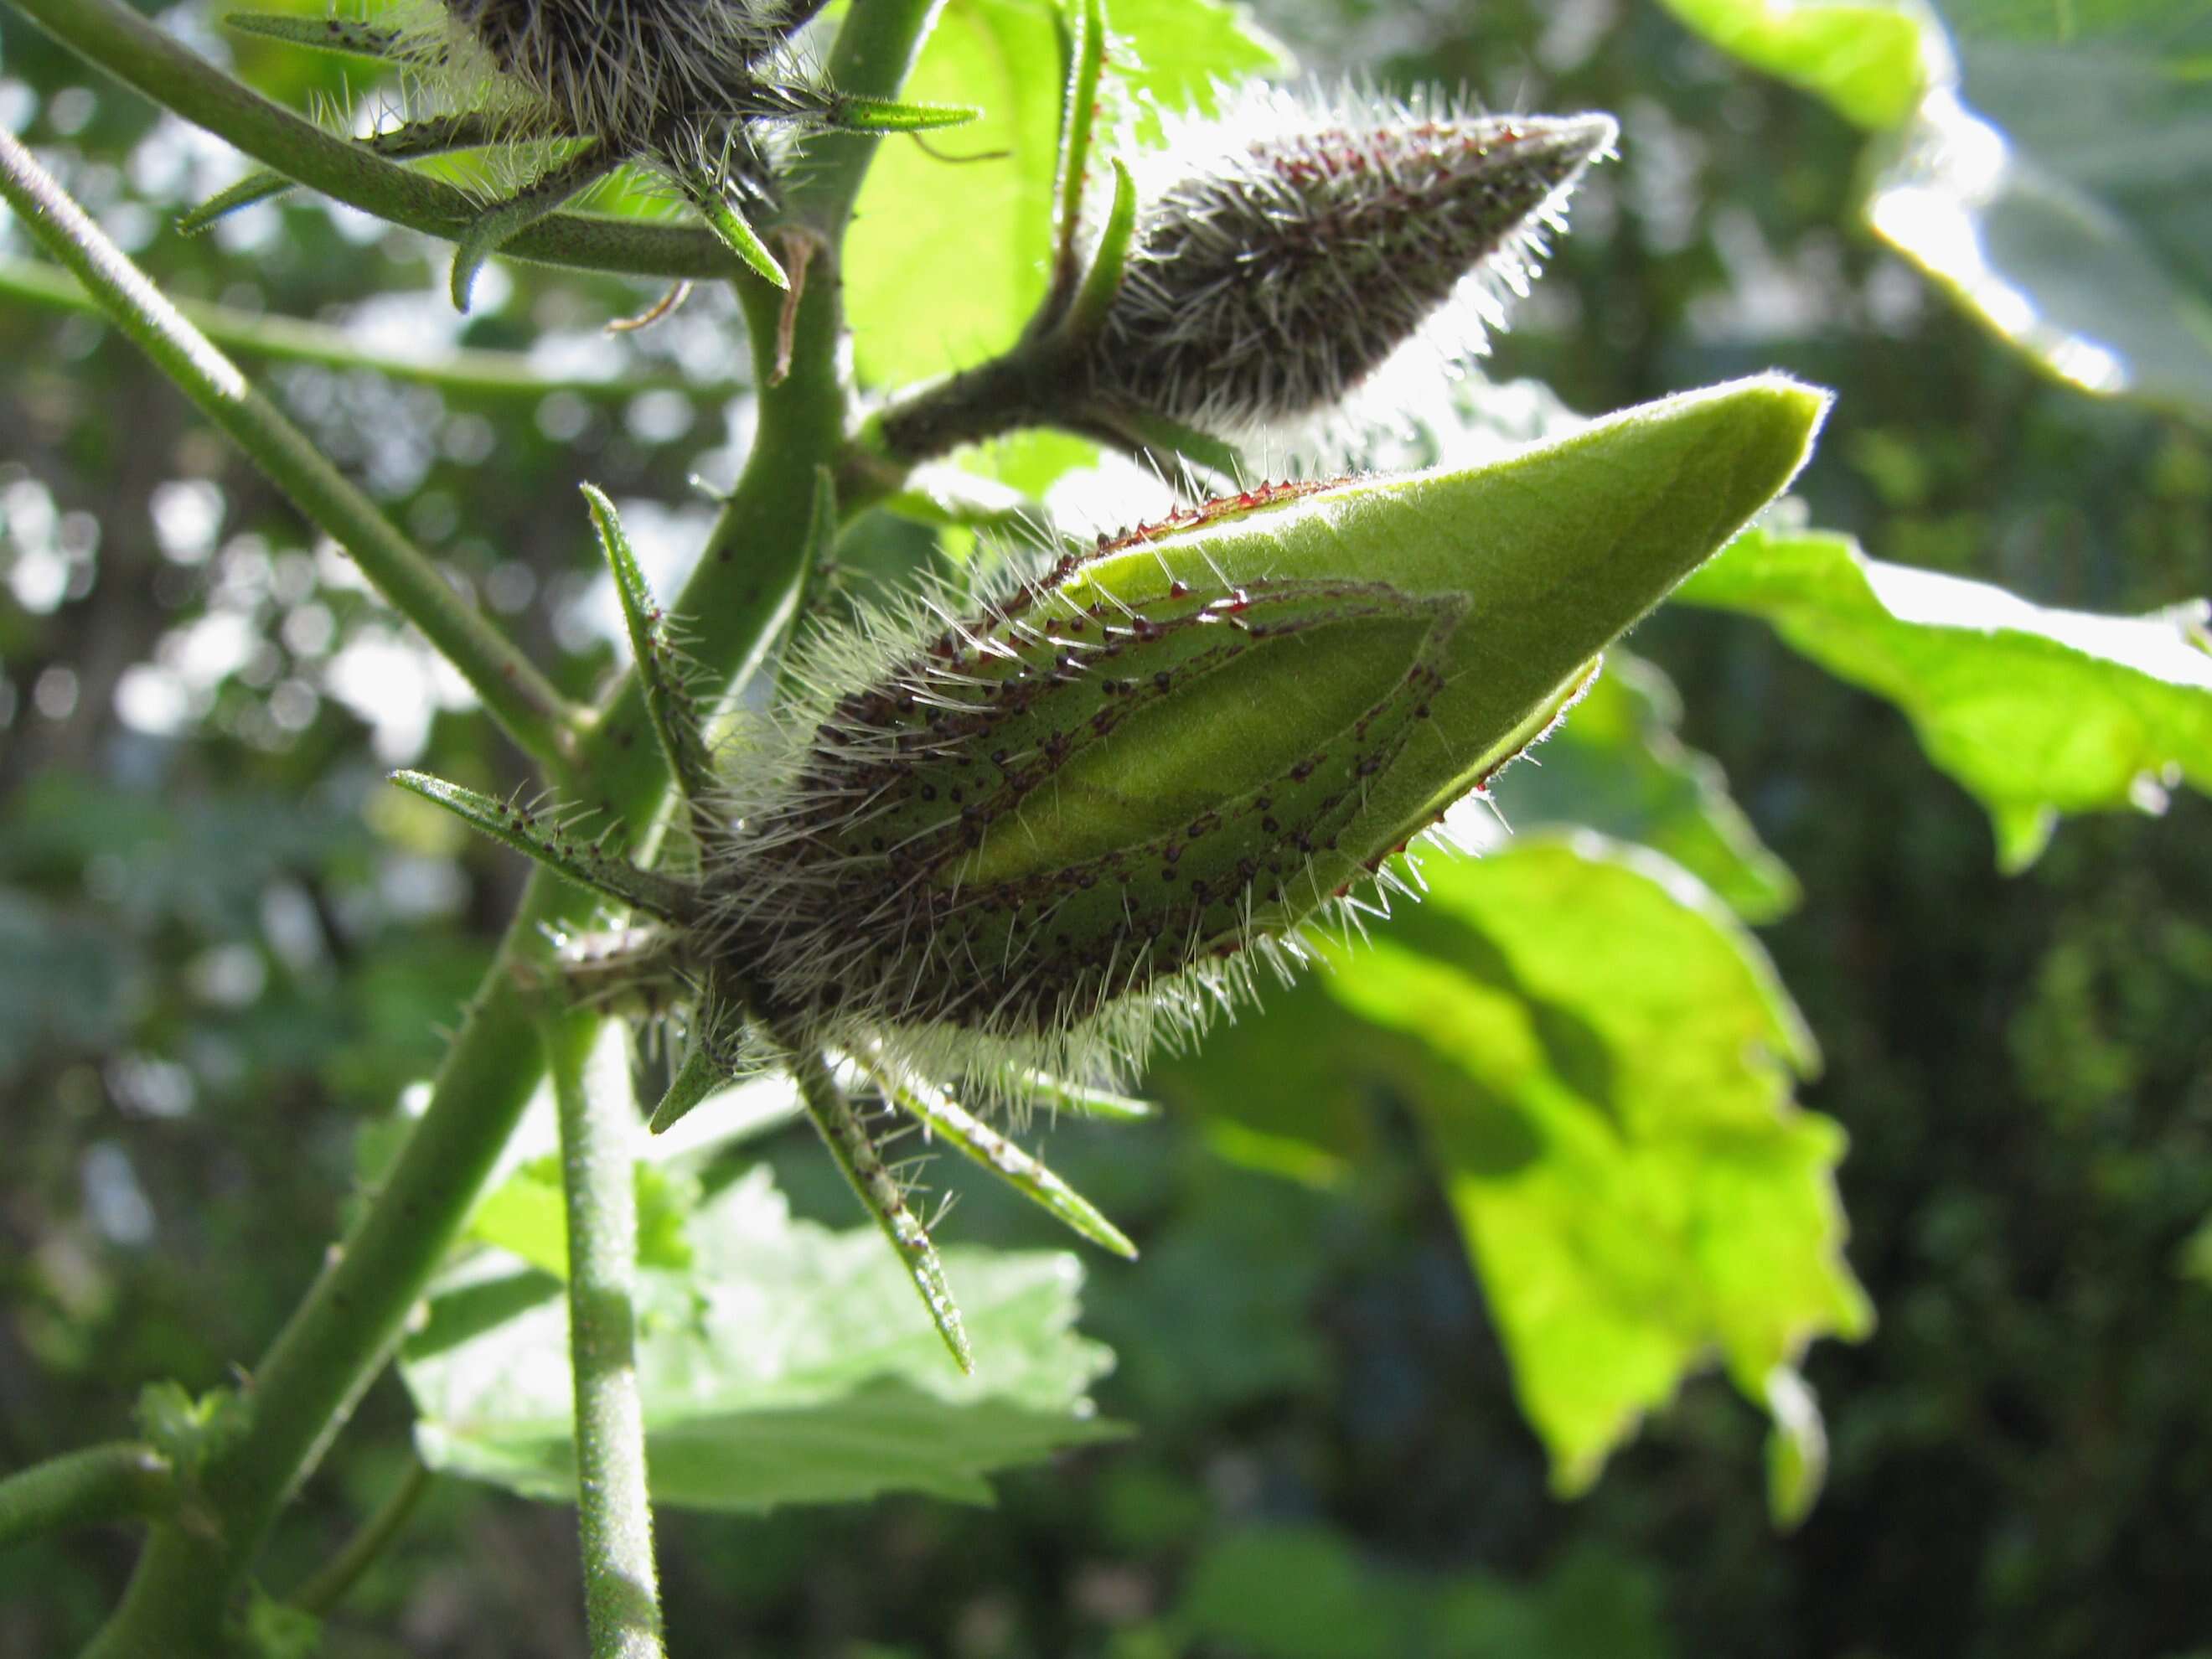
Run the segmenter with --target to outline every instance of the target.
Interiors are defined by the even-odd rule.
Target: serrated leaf
[[[1693,873],[1748,922],[1775,921],[1796,907],[1801,888],[1787,866],[1765,845],[1730,794],[1717,763],[1684,746],[1676,733],[1682,709],[1673,684],[1657,666],[1624,650],[1608,651],[1604,672],[1536,754],[1540,764],[1510,768],[1493,787],[1500,817],[1519,831],[1550,825],[1578,825],[1655,848]]]
[[[1334,956],[1326,987],[1338,1004],[1417,1045],[1395,1076],[1421,1119],[1508,1351],[1524,1411],[1551,1452],[1559,1489],[1581,1491],[1644,1414],[1670,1400],[1682,1378],[1717,1353],[1741,1391],[1765,1407],[1769,1377],[1819,1335],[1863,1334],[1871,1314],[1840,1253],[1844,1226],[1831,1176],[1843,1145],[1835,1125],[1791,1104],[1791,1078],[1814,1064],[1810,1041],[1759,946],[1711,894],[1657,856],[1587,836],[1524,842],[1480,859],[1430,859],[1423,866],[1431,892],[1362,949]]]
[[[1843,678],[1887,698],[1905,713],[1931,760],[1974,795],[1991,815],[2003,867],[2015,871],[2034,861],[2062,813],[2162,806],[2166,791],[2182,782],[2212,792],[2212,659],[2201,605],[2136,618],[2040,608],[1993,586],[1868,559],[1847,537],[1760,528],[1745,535],[1676,591],[1680,600],[1762,617],[1793,647]]]
[[[1105,1350],[1073,1334],[1080,1267],[1066,1255],[956,1249],[947,1254],[962,1287],[979,1370],[966,1378],[945,1364],[942,1346],[897,1262],[872,1229],[837,1233],[793,1218],[765,1170],[757,1170],[695,1213],[690,1231],[696,1261],[688,1273],[649,1267],[641,1274],[639,1358],[654,1501],[691,1508],[759,1511],[786,1503],[856,1501],[893,1490],[988,1503],[988,1474],[1119,1432],[1092,1415],[1085,1392],[1111,1361]],[[433,1354],[403,1353],[402,1371],[422,1413],[417,1443],[431,1467],[493,1482],[534,1498],[563,1500],[573,1492],[565,1308],[547,1301]]]

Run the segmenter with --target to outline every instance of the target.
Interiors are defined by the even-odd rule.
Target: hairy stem
[[[0,191],[26,226],[195,404],[240,446],[313,525],[340,544],[394,608],[413,623],[468,681],[487,708],[524,749],[560,772],[569,763],[580,717],[516,647],[458,595],[436,568],[221,351],[180,314],[12,135],[0,131]]]
[[[246,1430],[212,1459],[204,1480],[216,1510],[212,1529],[157,1525],[119,1610],[87,1652],[103,1659],[186,1653],[216,1645],[226,1610],[282,1503],[308,1474],[390,1351],[410,1309],[456,1237],[541,1075],[540,1041],[517,975],[540,977],[544,932],[586,926],[597,901],[547,876],[537,874],[446,1058],[426,1110],[369,1210],[327,1266],[254,1374]],[[771,386],[780,296],[762,283],[741,283],[761,396],[757,442],[696,570],[672,608],[692,623],[702,693],[748,674],[773,641],[802,575],[816,469],[836,462],[846,441],[850,392],[838,368],[842,324],[834,268],[817,272],[797,310],[788,377]],[[669,784],[665,761],[651,738],[641,688],[630,674],[580,742],[573,782],[583,799],[636,834],[663,806]],[[844,25],[875,43],[842,58],[867,69],[848,89],[870,95],[894,95],[918,46],[930,8],[914,0],[856,0]],[[80,0],[37,0],[45,9],[72,13]],[[846,174],[842,222],[861,175]]]
[[[560,1126],[569,1266],[568,1294],[578,1504],[588,1637],[592,1659],[662,1659],[661,1621],[653,1550],[642,1407],[636,1370],[636,1212],[630,1147],[638,1115],[631,1092],[627,1031],[606,1022],[579,1065],[575,1036],[603,1023],[573,1016],[548,1024],[547,1043]]]
[[[482,207],[458,189],[380,157],[270,102],[185,48],[120,0],[9,0],[18,10],[101,70],[184,118],[217,135],[275,172],[382,219],[448,240],[457,239],[482,216]],[[539,222],[501,250],[508,257],[624,274],[666,277],[718,277],[728,275],[728,257],[717,239],[701,228],[562,213]]]
[[[419,1457],[410,1455],[400,1482],[339,1551],[292,1595],[290,1603],[301,1611],[320,1617],[338,1605],[371,1565],[386,1551],[406,1525],[434,1478]]]
[[[140,1443],[112,1443],[58,1456],[0,1479],[0,1548],[68,1528],[128,1518],[160,1516],[173,1506],[177,1494],[167,1461],[151,1447]]]

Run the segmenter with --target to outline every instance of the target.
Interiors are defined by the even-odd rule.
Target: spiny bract
[[[1486,329],[1502,325],[1506,297],[1526,294],[1548,230],[1563,227],[1565,200],[1589,162],[1610,152],[1618,128],[1608,115],[1498,117],[1471,113],[1440,94],[1419,93],[1403,101],[1347,89],[1258,88],[1237,94],[1218,118],[1176,119],[1165,148],[1138,158],[1139,206],[1125,275],[1091,358],[1092,388],[1099,398],[1229,437],[1333,408],[1417,336],[1447,355],[1480,349]]]

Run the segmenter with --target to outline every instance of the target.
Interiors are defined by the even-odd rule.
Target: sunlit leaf
[[[559,1160],[546,1157],[525,1164],[481,1200],[469,1223],[468,1237],[475,1242],[500,1247],[556,1278],[566,1279],[568,1269],[566,1217]],[[696,1200],[696,1183],[651,1164],[635,1165],[640,1258],[644,1266],[680,1270],[690,1265],[692,1256],[684,1236],[685,1218]]]
[[[1801,890],[1790,871],[1764,843],[1730,794],[1717,762],[1686,748],[1675,734],[1682,710],[1673,684],[1655,665],[1617,648],[1607,653],[1605,672],[1528,764],[1510,769],[1493,786],[1501,815],[1518,830],[1551,824],[1578,824],[1660,850],[1714,890],[1745,920],[1756,923],[1773,921],[1796,907]]]
[[[954,1370],[896,1259],[871,1229],[836,1233],[793,1218],[764,1170],[757,1170],[695,1212],[689,1231],[694,1265],[684,1273],[648,1267],[641,1275],[639,1352],[653,1496],[660,1503],[714,1510],[762,1510],[782,1503],[856,1500],[893,1490],[987,1503],[988,1474],[1117,1432],[1092,1415],[1085,1391],[1111,1361],[1107,1351],[1073,1334],[1080,1267],[1066,1255],[949,1250],[979,1365],[972,1378]],[[417,1443],[432,1466],[551,1500],[573,1492],[566,1311],[561,1301],[539,1299],[512,1317],[429,1352],[418,1346],[403,1356],[403,1370],[422,1415]],[[457,1279],[432,1304],[432,1317],[470,1288]]]
[[[1893,128],[1910,118],[1933,71],[1940,74],[1943,62],[1927,63],[1923,44],[1923,11],[1903,0],[1663,0],[1670,10],[1717,46],[1747,64],[1819,95],[1857,125],[1875,129]]]
[[[920,379],[979,361],[1012,342],[1045,292],[1052,248],[1054,179],[1060,133],[1061,54],[1052,0],[948,0],[902,98],[981,106],[981,118],[921,145],[909,141],[883,144],[860,198],[845,261],[846,299],[862,376],[884,385]],[[1132,89],[1172,109],[1205,103],[1219,76],[1287,68],[1281,49],[1256,29],[1242,9],[1206,0],[1130,0],[1107,9],[1114,45],[1108,71]]]
[[[2212,151],[2212,13],[2151,0],[2042,7],[1999,0],[1953,0],[1933,9],[1909,3],[1802,4],[1801,0],[1667,0],[1682,19],[1747,64],[1815,92],[1861,125],[1893,133],[1865,210],[1869,224],[1993,329],[2051,374],[2097,392],[2124,392],[2200,411],[2212,410],[2212,198],[2205,159]]]
[[[1759,947],[1714,896],[1657,857],[1584,836],[1522,842],[1478,860],[1430,860],[1430,896],[1339,962],[1328,988],[1346,1008],[1417,1041],[1420,1063],[1400,1074],[1422,1120],[1510,1357],[1523,1409],[1551,1452],[1559,1488],[1580,1491],[1644,1413],[1669,1401],[1684,1375],[1717,1355],[1743,1393],[1764,1407],[1769,1376],[1820,1334],[1856,1335],[1869,1327],[1869,1309],[1840,1255],[1844,1225],[1831,1175],[1843,1146],[1836,1126],[1791,1104],[1791,1078],[1814,1063],[1809,1038]]]
[[[2166,791],[2182,782],[2212,791],[2212,661],[2201,604],[2136,618],[2039,608],[1995,586],[1867,559],[1846,537],[1763,528],[1745,535],[1677,590],[1678,600],[1762,616],[1790,644],[1841,678],[1893,701],[1906,714],[1932,761],[1971,792],[1991,814],[2004,866],[2016,870],[2034,860],[2062,813],[2163,806]]]

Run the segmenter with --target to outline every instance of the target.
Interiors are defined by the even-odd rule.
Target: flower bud
[[[1729,536],[1795,474],[1826,406],[1822,393],[1770,377],[1649,405],[1491,467],[1394,479],[1260,487],[1109,539],[956,619],[941,611],[918,626],[884,623],[819,648],[800,678],[813,688],[805,714],[739,758],[706,841],[704,954],[745,976],[775,1012],[833,1046],[889,1052],[927,1076],[989,1078],[1019,1062],[1079,1073],[1140,1056],[1158,1020],[1192,1027],[1249,986],[1253,956],[1333,903],[1541,733],[1594,672],[1595,654]]]
[[[1547,228],[1562,226],[1565,199],[1589,162],[1609,151],[1618,130],[1610,116],[1490,117],[1352,95],[1319,96],[1265,88],[1247,94],[1217,123],[1187,125],[1169,150],[1146,167],[1126,271],[1092,355],[1092,393],[1104,403],[1224,434],[1332,408],[1449,307],[1459,315],[1450,349],[1480,349],[1484,328],[1502,324],[1504,295],[1525,292]]]
[[[759,59],[774,51],[797,20],[775,0],[443,0],[453,21],[487,54],[495,70],[556,112],[570,132],[618,138],[640,148],[665,137],[672,124],[729,112],[727,100]]]

